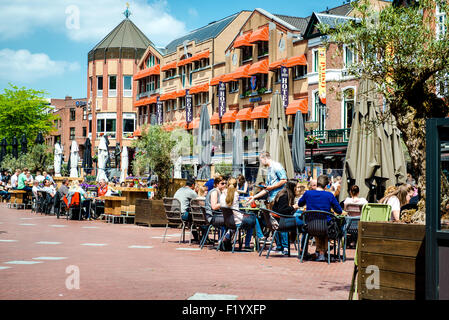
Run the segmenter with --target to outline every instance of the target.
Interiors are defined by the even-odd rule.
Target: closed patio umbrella
[[[371,189],[371,183],[374,177],[374,174],[380,166],[380,158],[377,152],[379,141],[376,133],[369,126],[376,118],[375,89],[372,83],[364,79],[360,84],[356,107],[349,140],[341,186],[340,200],[345,200],[349,195],[349,190],[354,184],[358,186],[360,190],[360,197],[368,198],[369,193]]]
[[[281,164],[286,171],[288,179],[294,178],[294,173],[292,157],[288,136],[287,126],[285,116],[285,111],[283,107],[281,96],[278,91],[272,96],[270,115],[268,121],[268,131],[265,140],[264,150],[270,153],[271,159]],[[257,181],[258,184],[263,181],[265,170],[260,165]]]
[[[128,150],[126,146],[124,146],[122,151],[121,158],[121,168],[120,183],[125,182],[129,163],[128,156]]]
[[[39,132],[36,138],[35,143],[36,144],[43,144],[45,141],[43,136],[41,132]]]
[[[77,141],[72,141],[70,156],[70,177],[73,178],[78,178],[78,169],[79,155],[79,151],[78,144],[75,142]]]
[[[27,144],[28,142],[25,134],[22,135],[21,144],[21,150],[22,154],[27,154],[28,150],[27,148]]]
[[[6,158],[7,152],[7,143],[6,138],[3,138],[0,144],[0,164],[3,160],[5,156]]]
[[[301,174],[305,169],[305,143],[304,124],[302,112],[298,111],[296,114],[294,128],[292,144],[292,158],[294,170],[296,173]]]
[[[93,163],[91,151],[92,146],[89,138],[87,138],[85,143],[84,146],[84,150],[82,166],[84,171],[86,174],[90,174],[92,171],[93,167]]]
[[[17,159],[18,157],[18,141],[16,137],[14,136],[12,140],[12,144],[11,142],[12,148],[12,153],[13,157]]]
[[[100,143],[98,149],[98,169],[96,181],[101,181],[99,180],[103,179],[108,182],[108,179],[105,172],[105,168],[108,157],[108,150],[106,145],[106,141],[104,137],[101,137]]]
[[[201,111],[199,128],[198,133],[198,142],[199,148],[198,161],[199,169],[197,178],[200,180],[209,180],[211,177],[211,155],[212,149],[210,120],[207,108],[204,104]]]
[[[244,174],[244,154],[243,137],[240,122],[239,120],[236,120],[233,133],[233,147],[232,145],[233,151],[232,157],[233,165],[233,171],[232,176],[237,178],[240,174]]]
[[[54,164],[55,177],[61,177],[61,170],[62,156],[63,152],[60,144],[58,143],[55,144]]]
[[[400,134],[400,130],[394,125],[392,139],[393,156],[394,164],[394,174],[396,178],[396,183],[405,183],[407,175],[406,163],[404,153],[402,146]]]

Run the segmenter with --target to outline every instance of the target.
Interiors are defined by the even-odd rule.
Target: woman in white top
[[[410,196],[409,189],[406,185],[402,185],[394,191],[388,194],[382,199],[378,202],[382,204],[387,204],[392,207],[391,220],[395,222],[400,221],[400,217],[401,207],[402,207],[410,202]]]
[[[344,202],[345,211],[347,210],[347,206],[352,204],[361,205],[367,204],[369,202],[364,198],[360,198],[358,197],[360,192],[359,187],[356,185],[355,185],[351,188],[350,193],[350,197],[346,198]]]
[[[233,178],[231,178],[228,182],[228,188],[222,192],[221,196],[220,197],[220,206],[223,207],[227,207],[232,209],[239,210],[239,194],[237,191],[237,180]],[[238,212],[234,211],[233,210],[234,215],[234,219],[236,224],[237,225],[242,223],[243,215]]]

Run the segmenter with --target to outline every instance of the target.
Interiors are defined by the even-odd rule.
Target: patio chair
[[[200,242],[200,247],[202,250],[208,238],[210,232],[214,227],[214,244],[215,242],[215,234],[219,232],[225,226],[224,223],[224,219],[223,215],[221,211],[212,211],[213,216],[212,217],[208,216],[205,206],[202,206],[201,209],[204,219],[208,222],[209,227],[203,237],[202,242],[201,244]],[[219,241],[219,237],[217,237],[218,239]]]
[[[391,220],[391,206],[386,204],[365,204],[362,209],[362,212],[360,217],[360,221],[369,222],[380,222],[384,221],[386,222]],[[354,267],[349,296],[349,300],[353,300],[354,293],[356,288],[356,279],[358,271],[358,258],[357,251],[358,243],[356,249],[356,253],[354,259]]]
[[[232,249],[233,254],[235,250],[235,246],[237,238],[239,239],[239,249],[241,250],[242,246],[241,235],[241,231],[244,230],[248,231],[249,230],[255,228],[256,222],[256,217],[254,213],[250,213],[241,211],[226,207],[220,207],[223,214],[224,221],[224,225],[226,229],[226,232],[224,232],[219,242],[217,250],[219,249],[222,242],[228,230],[229,231],[235,231]],[[244,218],[240,226],[235,225],[234,212],[240,212]],[[257,237],[256,240],[257,243]]]
[[[45,204],[46,192],[44,191],[37,191],[37,196],[38,194],[37,201],[37,209],[36,213],[41,213],[41,214],[45,213]]]
[[[335,248],[336,250],[336,241],[338,244],[338,253],[339,261],[341,262],[340,250],[341,240],[343,233],[341,228],[338,223],[336,216],[328,212],[322,211],[307,211],[302,214],[304,223],[305,239],[304,245],[302,251],[301,260],[301,264],[303,261],[304,253],[308,244],[309,237],[328,237],[328,265],[331,261],[330,246],[331,239],[334,241],[334,255],[336,255]]]
[[[361,210],[362,212],[363,205],[359,204],[349,204],[345,206],[345,211],[349,214],[345,218],[346,222],[343,231],[344,244],[343,247],[343,262],[347,261],[346,260],[346,250],[348,238],[357,241],[358,235],[358,224],[360,220]]]
[[[179,243],[181,243],[181,238],[184,243],[185,241],[185,230],[187,226],[186,222],[182,220],[181,214],[181,204],[179,200],[174,198],[163,198],[163,202],[167,220],[164,236],[162,242],[165,242],[167,232],[169,225],[176,225],[176,228],[178,228],[180,224],[182,227],[182,231]]]
[[[299,228],[296,224],[296,217],[292,216],[283,215],[271,210],[264,208],[259,209],[262,213],[266,226],[271,234],[272,232],[272,238],[266,258],[268,259],[272,249],[273,243],[275,239],[277,234],[281,232],[285,232],[289,233],[292,232],[296,232],[296,241],[300,244],[299,240],[300,232]],[[267,236],[263,244],[260,248],[259,252],[259,256],[261,256],[267,242],[268,236]],[[290,258],[290,237],[288,237],[288,255]],[[275,224],[272,218],[274,218],[279,224]],[[298,250],[298,260],[300,257],[300,250]],[[279,219],[279,221],[276,220]]]
[[[205,228],[209,226],[209,224],[207,220],[203,214],[201,207],[205,206],[205,200],[192,199],[190,203],[190,212],[192,219],[191,227],[190,232],[191,232],[190,243],[191,245],[193,229],[196,228],[199,233],[200,229]],[[200,243],[202,243],[202,239],[201,238]]]
[[[64,196],[63,200],[65,203],[68,209],[68,213],[66,217],[67,220],[73,220],[74,214],[73,216],[73,211],[77,211],[79,212],[78,217],[79,220],[81,220],[81,213],[82,209],[80,193],[76,192],[68,196]],[[70,203],[69,201],[68,199],[70,199]]]

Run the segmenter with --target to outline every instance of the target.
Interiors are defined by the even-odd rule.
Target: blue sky
[[[112,0],[12,0],[0,0],[0,65],[0,92],[10,83],[17,85],[47,91],[49,98],[63,98],[67,95],[77,98],[87,97],[87,54],[102,38],[124,19],[122,12],[126,9],[126,1]],[[238,0],[215,1],[193,0],[186,1],[172,0],[149,1],[145,0],[129,0],[132,21],[158,46],[162,46],[192,30],[240,11],[262,8],[272,13],[303,17],[309,16],[313,11],[321,11],[344,4],[344,0],[321,0],[317,1],[301,0],[291,1],[269,0],[247,1]]]

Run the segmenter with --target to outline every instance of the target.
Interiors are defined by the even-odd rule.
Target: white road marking
[[[105,246],[108,244],[103,244],[89,243],[84,243],[86,244],[82,244],[80,245],[87,246]]]
[[[100,227],[83,227],[81,228],[88,229],[100,229]]]
[[[6,242],[10,243],[12,242],[16,242],[19,240],[8,240],[0,239],[0,242]]]
[[[201,251],[201,249],[199,248],[178,248],[175,250],[184,251]]]
[[[61,260],[68,259],[65,257],[40,257],[36,258],[33,258],[33,260],[48,260],[52,261]]]
[[[23,223],[25,224],[19,224],[22,226],[35,226],[35,224],[27,224]]]
[[[195,293],[194,296],[191,297],[186,300],[237,300],[238,296],[232,295],[215,294],[199,293]]]
[[[21,218],[21,220],[32,220],[34,218]]]
[[[65,225],[50,225],[50,227],[61,228],[68,227]]]
[[[136,249],[150,249],[154,247],[150,246],[140,246],[132,245],[134,246],[130,246],[127,248]]]
[[[31,265],[33,264],[44,263],[40,261],[8,261],[10,262],[5,262],[5,264],[9,264],[26,265]]]
[[[49,245],[58,245],[62,243],[60,242],[50,242],[43,241],[39,242],[36,242],[36,244]]]
[[[0,266],[0,270],[9,269],[12,267],[8,267]]]

